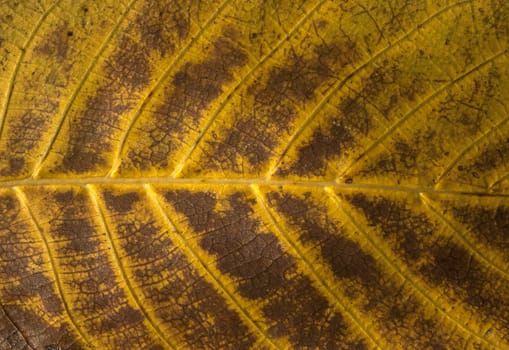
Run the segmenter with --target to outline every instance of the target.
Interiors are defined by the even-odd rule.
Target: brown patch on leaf
[[[407,169],[415,169],[417,166],[417,161],[419,154],[419,149],[415,145],[411,145],[407,143],[400,141],[396,141],[394,146],[395,154],[397,159],[397,163],[403,165]]]
[[[197,128],[205,112],[213,101],[223,93],[223,86],[232,81],[234,70],[246,64],[247,60],[247,54],[236,47],[229,37],[225,36],[212,43],[213,48],[211,54],[199,63],[187,63],[174,75],[170,92],[166,98],[164,103],[157,108],[152,117],[150,126],[146,131],[149,141],[146,147],[138,145],[127,154],[133,166],[139,169],[147,169],[154,166],[164,168],[168,167],[168,160],[177,147],[175,143],[179,143],[192,128]]]
[[[122,214],[131,211],[134,204],[139,201],[140,197],[138,193],[134,192],[124,193],[118,195],[110,191],[106,191],[103,196],[105,200],[107,206],[109,210],[114,210]]]
[[[253,201],[241,193],[235,193],[227,196],[224,200],[230,209],[218,211],[215,208],[218,200],[215,194],[210,192],[192,192],[184,190],[170,190],[163,196],[174,206],[176,210],[187,217],[190,226],[200,237],[200,246],[210,254],[216,257],[216,264],[220,271],[231,276],[238,285],[239,294],[247,298],[257,300],[264,300],[263,313],[270,321],[269,333],[276,338],[287,336],[295,347],[307,347],[314,348],[329,344],[330,349],[341,348],[347,333],[347,327],[342,318],[313,286],[306,276],[299,274],[289,279],[287,275],[297,273],[294,259],[281,248],[279,240],[271,233],[262,231],[259,221],[253,217]]]
[[[455,219],[463,224],[470,231],[475,235],[475,238],[495,248],[500,251],[505,252],[505,258],[509,261],[509,242],[508,238],[509,226],[509,207],[500,204],[499,206],[492,208],[479,206],[463,205],[456,205],[451,208],[451,212]]]
[[[474,154],[473,156],[469,157],[458,166],[454,172],[455,180],[458,178],[468,183],[473,182],[477,183],[486,181],[486,176],[501,170],[509,163],[509,159],[507,155],[509,154],[509,136],[501,139],[490,140],[487,146]]]
[[[342,340],[348,336],[348,328],[342,315],[333,311],[327,301],[311,284],[309,279],[299,276],[285,288],[275,290],[270,302],[263,307],[263,312],[266,317],[276,322],[268,330],[270,335],[276,338],[288,336],[291,343],[297,348],[316,348],[325,347],[329,349],[341,349],[348,343],[348,348],[364,350],[369,348],[362,339],[355,342],[347,342]]]
[[[81,341],[76,337],[67,322],[56,322],[52,323],[45,320],[34,312],[26,309],[22,306],[14,304],[0,305],[0,348],[7,350],[42,349],[47,349],[52,345],[57,345],[62,349],[81,350],[85,348]]]
[[[42,243],[21,243],[25,241],[33,241],[33,228],[27,223],[28,219],[22,215],[19,204],[14,196],[8,194],[0,196],[0,216],[3,222],[0,226],[0,252],[2,258],[0,262],[0,272],[1,280],[18,279],[7,287],[3,286],[1,290],[3,302],[22,300],[35,297],[39,297],[44,306],[45,311],[55,316],[63,313],[63,306],[54,290],[53,282],[45,274],[46,268],[43,256]]]
[[[42,243],[33,239],[39,235],[33,233],[36,229],[30,222],[29,218],[22,214],[22,210],[15,196],[5,193],[0,196],[0,215],[2,219],[0,225],[0,279],[3,283],[0,286],[0,339],[5,339],[7,343],[0,343],[0,347],[9,344],[15,349],[21,349],[25,346],[18,347],[14,344],[24,344],[23,336],[29,335],[30,346],[35,347],[62,340],[62,344],[78,343],[78,337],[67,322],[61,320],[66,317],[61,299],[57,293],[54,281],[47,276],[48,263],[44,261]],[[33,305],[37,305],[41,313],[48,317],[60,320],[60,326],[52,325],[41,316],[18,305],[20,301],[32,300]],[[10,329],[11,333],[7,334],[3,338],[1,332],[6,329]],[[30,325],[38,324],[38,328],[31,328]]]
[[[133,308],[128,302],[125,285],[117,274],[118,269],[113,262],[109,249],[104,249],[109,245],[106,241],[105,234],[91,219],[98,215],[92,210],[93,206],[86,192],[82,190],[74,190],[60,191],[56,190],[52,195],[57,206],[51,210],[49,235],[52,240],[60,242],[54,248],[56,260],[63,266],[73,272],[62,276],[63,285],[71,294],[76,295],[76,299],[70,307],[71,312],[86,320],[83,325],[89,335],[104,339],[106,334],[115,329],[114,335],[107,338],[110,345],[116,348],[122,348],[134,346],[144,346],[157,343],[152,333],[144,323],[144,317],[140,310]],[[100,318],[95,317],[100,314]]]
[[[141,35],[144,41],[149,48],[156,50],[163,56],[173,53],[176,47],[175,40],[175,34],[180,42],[189,36],[190,28],[190,14],[186,6],[185,2],[175,2],[169,3],[166,1],[149,1],[141,12],[147,15],[137,17],[136,22],[140,28]]]
[[[352,107],[359,114],[367,116],[368,114],[365,109],[367,105],[374,105],[375,107],[386,120],[392,119],[391,112],[399,103],[412,102],[415,100],[417,94],[421,94],[423,87],[418,74],[410,79],[410,83],[405,81],[401,81],[400,77],[404,75],[401,70],[397,59],[393,61],[385,60],[378,66],[373,69],[368,76],[361,79],[362,88],[351,96],[341,103],[340,108],[345,115],[352,115],[351,111]],[[387,92],[393,89],[398,84],[398,95],[394,94],[387,94]]]
[[[119,49],[106,61],[105,70],[109,78],[108,84],[97,88],[96,94],[88,99],[82,115],[78,115],[75,123],[71,124],[68,142],[69,145],[62,161],[62,170],[81,173],[92,171],[97,168],[103,167],[108,164],[107,154],[113,150],[114,136],[119,130],[121,121],[120,116],[135,105],[135,100],[131,98],[126,99],[118,94],[121,92],[131,95],[140,91],[149,84],[152,70],[149,59],[149,53],[142,43],[135,42],[125,34],[118,42]]]
[[[128,54],[122,51],[117,52],[112,58],[108,69],[110,80],[108,85],[97,88],[95,96],[89,98],[86,104],[86,109],[72,121],[67,142],[68,146],[63,157],[61,170],[66,172],[70,171],[80,173],[88,172],[106,166],[108,162],[107,154],[113,150],[114,138],[120,127],[120,115],[134,106],[134,100],[126,100],[117,94],[123,90],[131,94],[144,88],[149,81],[150,75],[147,55],[142,47],[136,43],[132,49]],[[120,43],[120,47],[127,46]]]
[[[114,196],[116,201],[129,197],[129,210],[136,208],[129,218],[125,216],[125,206],[109,206],[112,215],[113,229],[118,236],[118,242],[130,262],[129,269],[133,271],[135,284],[151,305],[159,305],[155,312],[156,316],[163,321],[164,325],[174,330],[175,334],[182,335],[189,348],[204,349],[249,349],[256,339],[240,319],[239,315],[229,307],[218,291],[199,274],[183,253],[176,248],[171,239],[171,233],[160,226],[148,207],[144,205],[148,200],[138,195],[132,198],[131,193],[122,193]],[[111,192],[105,191],[104,198],[113,196]],[[106,203],[111,203],[112,199],[106,199]]]
[[[507,326],[508,322],[507,316],[509,305],[503,298],[509,291],[507,284],[504,278],[496,273],[490,272],[474,257],[464,248],[450,241],[437,240],[431,245],[425,242],[426,236],[432,234],[436,230],[435,226],[424,214],[412,212],[405,204],[377,196],[370,198],[364,194],[358,193],[344,197],[353,205],[362,210],[368,221],[368,225],[378,226],[382,232],[383,238],[390,238],[396,242],[395,252],[402,255],[411,266],[421,257],[422,266],[418,268],[418,272],[429,282],[452,288],[457,296],[467,304],[475,308],[486,318],[492,318]],[[429,263],[426,257],[431,253],[433,262]]]
[[[143,42],[136,42],[127,35],[122,35],[118,41],[117,45],[119,48],[107,61],[104,67],[111,84],[105,85],[105,88],[113,84],[113,88],[110,88],[111,91],[118,92],[119,89],[133,92],[138,91],[147,86],[151,79],[151,75],[153,68],[150,63],[150,52]]]
[[[132,35],[122,34],[117,41],[117,50],[105,62],[104,69],[109,79],[104,85],[97,88],[95,96],[90,97],[86,104],[86,109],[77,116],[71,126],[67,142],[69,145],[63,157],[61,171],[83,173],[92,171],[106,167],[123,122],[121,115],[135,106],[139,93],[149,85],[154,67],[150,60],[150,50],[158,50],[162,53],[172,53],[175,48],[189,33],[189,25],[185,11],[177,2],[176,8],[166,5],[166,10],[161,9],[161,13],[172,12],[171,16],[163,15],[167,22],[160,22],[158,26],[152,27],[156,20],[160,21],[159,14],[153,14],[154,7],[160,4],[152,4],[145,7],[143,12],[133,21],[138,24],[132,28],[140,32],[141,36],[139,41],[132,39]],[[175,38],[169,31],[181,28],[179,38]]]
[[[358,280],[363,284],[365,288],[370,290],[377,289],[380,285],[381,273],[373,257],[363,251],[359,245],[345,236],[341,229],[331,222],[325,228],[319,220],[320,216],[320,209],[314,207],[303,198],[285,193],[281,194],[276,192],[272,192],[267,195],[270,203],[277,208],[278,212],[284,215],[289,221],[293,225],[299,228],[299,238],[304,243],[311,243],[318,244],[324,258],[330,265],[335,275],[340,278],[345,278]],[[382,299],[373,303],[378,304]],[[383,291],[382,295],[385,295],[387,291]]]
[[[70,48],[69,43],[71,36],[68,35],[69,29],[69,24],[66,22],[60,24],[39,43],[34,49],[36,53],[44,55],[48,57],[55,57],[61,62],[65,60],[67,56],[69,48]]]
[[[424,238],[432,233],[434,229],[433,223],[429,221],[425,214],[412,212],[404,203],[377,196],[371,198],[361,193],[345,196],[347,201],[363,212],[367,220],[367,226],[377,226],[381,229],[383,238],[389,238],[396,239],[398,252],[410,261],[416,261],[425,251],[424,242]]]
[[[473,163],[472,170],[476,170],[480,173],[484,173],[488,171],[497,169],[502,166],[508,163],[508,159],[507,154],[509,154],[509,137],[504,138],[492,144],[480,153]]]
[[[469,252],[464,248],[450,241],[436,245],[431,251],[434,261],[427,265],[422,267],[421,271],[425,277],[435,284],[442,284],[453,289],[455,293],[463,302],[472,307],[478,312],[483,315],[485,319],[495,319],[505,329],[503,332],[507,337],[509,326],[509,302],[505,297],[509,291],[509,287],[506,279],[496,273],[491,272],[485,267]]]
[[[259,222],[249,217],[254,212],[251,207],[254,203],[248,202],[240,192],[231,196],[227,200],[233,209],[225,214],[226,218],[213,210],[217,201],[211,193],[193,193],[186,191],[166,193],[166,199],[174,204],[175,208],[180,212],[188,216],[191,227],[197,232],[205,233],[200,240],[200,246],[206,251],[219,257],[218,266],[221,271],[242,278],[239,287],[240,294],[249,298],[266,298],[276,289],[283,287],[286,283],[285,274],[293,265],[293,259],[282,251],[279,241],[275,236],[267,232],[259,232]],[[200,219],[194,215],[200,212],[206,216],[206,220]],[[186,200],[176,202],[180,198]]]
[[[338,107],[342,114],[342,117],[339,122],[344,123],[356,130],[363,135],[367,135],[372,126],[372,118],[366,108],[363,101],[362,103],[359,96],[354,98],[347,96],[339,105]]]
[[[9,133],[5,150],[0,150],[0,158],[8,159],[8,167],[0,169],[0,176],[17,176],[22,175],[26,172],[33,152],[39,144],[45,132],[49,122],[48,113],[53,113],[57,110],[58,106],[55,102],[49,102],[44,111],[39,111],[29,110],[12,120],[10,120],[12,131]]]
[[[338,156],[353,146],[354,139],[349,130],[340,124],[334,123],[330,127],[326,133],[321,129],[316,129],[313,133],[309,142],[298,149],[297,162],[293,164],[288,171],[279,171],[278,174],[286,174],[287,172],[301,176],[308,175],[314,175],[319,176],[325,174],[326,168],[328,163],[334,156]]]
[[[305,244],[320,248],[321,255],[330,266],[335,276],[341,280],[340,285],[344,285],[344,293],[347,298],[355,299],[359,294],[364,295],[368,302],[364,304],[364,312],[370,312],[384,329],[384,333],[391,332],[399,337],[415,344],[426,346],[431,342],[438,342],[447,343],[446,335],[440,332],[440,325],[434,319],[422,324],[415,321],[415,315],[419,315],[419,319],[427,317],[421,303],[412,296],[408,297],[407,291],[382,272],[374,257],[363,250],[360,245],[346,236],[343,228],[337,226],[331,218],[327,217],[320,219],[327,211],[315,204],[306,194],[302,197],[286,193],[271,192],[267,196],[271,205],[288,220],[291,228],[299,234],[299,239]],[[410,339],[400,330],[406,327],[411,328],[419,327],[420,340]],[[358,281],[362,285],[361,289],[358,285]]]
[[[219,141],[207,140],[212,151],[204,156],[207,168],[220,169],[229,169],[236,172],[242,172],[242,165],[237,163],[237,155],[246,158],[250,166],[260,168],[268,161],[273,149],[278,143],[282,134],[290,134],[293,122],[299,115],[298,105],[302,106],[316,98],[317,90],[323,87],[337,75],[339,70],[356,60],[359,55],[354,43],[349,42],[341,46],[336,44],[328,45],[324,44],[314,47],[312,57],[305,57],[291,49],[286,66],[277,66],[270,69],[267,81],[261,84],[257,80],[247,88],[247,93],[254,96],[254,104],[245,115],[241,113],[237,116],[233,126]]]

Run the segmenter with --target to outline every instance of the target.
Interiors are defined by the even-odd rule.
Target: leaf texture
[[[255,0],[251,1],[89,0],[9,0],[0,2],[0,344],[0,349],[449,349],[509,349],[509,3],[504,0],[436,1],[398,0]]]

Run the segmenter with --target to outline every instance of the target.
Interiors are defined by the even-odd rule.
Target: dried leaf
[[[0,6],[0,349],[87,349],[480,349],[509,348],[509,64],[509,3],[504,0],[441,1],[323,0],[186,1],[6,0]]]

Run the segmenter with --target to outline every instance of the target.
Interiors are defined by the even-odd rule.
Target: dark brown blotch
[[[494,272],[489,271],[481,262],[463,247],[451,241],[447,241],[436,245],[431,251],[433,262],[422,267],[421,271],[425,277],[434,284],[443,285],[453,289],[457,297],[483,315],[483,319],[493,319],[500,323],[506,336],[508,335],[507,329],[509,329],[509,303],[506,297],[509,292],[509,287],[505,278]]]
[[[413,145],[397,140],[394,145],[394,154],[398,160],[398,164],[402,164],[406,169],[416,169],[418,166],[418,159],[421,153],[419,149],[418,145]]]
[[[140,29],[142,39],[149,49],[158,50],[162,57],[173,53],[176,47],[176,40],[182,41],[187,38],[190,32],[190,11],[184,2],[152,1],[147,3],[142,11],[145,15],[136,18],[136,22]]]
[[[354,97],[347,96],[344,100],[342,100],[338,107],[342,114],[339,122],[347,125],[357,132],[362,135],[367,135],[372,127],[372,118],[365,106],[365,101],[362,101],[361,97],[358,96]]]
[[[233,71],[247,63],[247,54],[236,46],[233,41],[235,34],[230,30],[226,30],[224,35],[211,44],[211,52],[203,61],[196,63],[188,62],[174,75],[163,102],[154,113],[151,119],[150,126],[145,130],[148,141],[146,147],[137,147],[130,150],[128,156],[133,166],[140,169],[146,169],[155,166],[164,168],[168,166],[168,159],[182,141],[187,133],[198,127],[205,111],[209,108],[211,103],[223,93],[223,86],[233,81]],[[191,121],[186,120],[190,117]]]
[[[103,195],[106,204],[108,209],[116,211],[123,214],[132,210],[134,204],[140,201],[140,197],[138,193],[132,192],[117,194],[111,191],[105,191]]]
[[[305,197],[298,197],[287,194],[273,193],[269,195],[278,210],[288,218],[293,225],[299,227],[300,237],[304,240],[319,246],[323,256],[330,265],[335,275],[340,279],[347,278],[355,282],[344,291],[347,297],[356,298],[358,293],[365,295],[368,301],[364,306],[364,312],[372,312],[387,334],[396,334],[401,341],[426,347],[430,344],[441,343],[447,344],[450,340],[441,331],[441,325],[434,319],[426,319],[426,312],[422,306],[420,301],[394,281],[381,270],[374,257],[363,250],[358,243],[346,237],[342,229],[336,226],[331,219],[325,218],[321,222],[317,219],[327,211],[317,206],[312,205],[312,201]],[[401,245],[410,257],[415,255],[415,242],[410,243],[404,240]],[[412,334],[400,331],[407,328],[412,328],[420,336],[418,341]],[[367,208],[367,198],[360,197],[355,200],[358,205],[362,204]],[[359,292],[356,281],[360,282],[363,287]],[[394,215],[388,215],[388,220],[395,220]],[[385,202],[377,202],[381,207],[386,206]],[[404,219],[404,215],[399,218]]]
[[[191,227],[200,237],[200,247],[216,257],[216,263],[220,271],[233,277],[237,284],[239,293],[246,298],[257,300],[264,300],[263,313],[270,321],[269,334],[276,338],[287,336],[296,348],[319,348],[326,344],[331,349],[337,349],[342,347],[349,331],[342,317],[312,285],[310,279],[300,274],[288,279],[287,275],[296,273],[295,259],[283,251],[276,236],[261,229],[259,221],[253,217],[255,213],[253,206],[254,202],[242,193],[233,193],[224,198],[227,209],[219,210],[215,209],[218,200],[213,192],[192,192],[184,190],[173,190],[165,193],[165,199],[171,203],[178,212],[186,216]],[[361,346],[364,342],[360,341],[356,345]]]
[[[284,288],[275,291],[269,303],[263,306],[263,315],[276,322],[267,330],[271,336],[277,338],[288,336],[291,343],[298,349],[317,349],[325,347],[329,349],[343,349],[350,331],[349,327],[341,314],[333,310],[323,295],[318,292],[307,278],[298,277]],[[359,340],[354,342],[348,342],[352,349],[368,349],[365,340]]]
[[[254,84],[250,85],[248,91],[256,96],[257,103],[261,105],[268,105],[277,103],[277,97],[285,96],[288,100],[296,102],[300,104],[314,98],[316,90],[329,78],[333,78],[337,76],[339,70],[359,58],[359,54],[354,42],[349,42],[342,46],[335,44],[321,44],[313,48],[313,55],[310,57],[305,57],[293,50],[289,51],[287,66],[277,66],[270,69],[268,81],[264,85]]]
[[[72,312],[87,320],[82,325],[90,335],[101,338],[115,329],[114,336],[107,339],[114,348],[125,348],[133,345],[139,347],[143,344],[153,344],[158,342],[144,323],[144,318],[141,311],[129,304],[126,292],[117,271],[118,267],[113,262],[108,249],[104,249],[105,243],[104,233],[93,220],[99,214],[92,209],[93,205],[86,191],[82,189],[77,189],[53,193],[57,206],[51,213],[49,239],[61,241],[55,248],[54,256],[61,263],[74,273],[66,274],[62,279],[63,283],[67,289],[78,296],[74,304],[70,306]],[[102,314],[102,318],[96,318],[97,314]]]
[[[117,93],[124,91],[131,95],[141,90],[149,84],[152,69],[149,63],[148,52],[142,44],[135,42],[125,34],[119,39],[118,50],[106,61],[105,70],[109,79],[107,85],[98,87],[95,95],[87,99],[85,110],[73,120],[67,142],[68,146],[62,161],[63,170],[81,173],[92,171],[97,168],[104,167],[109,163],[105,155],[113,150],[114,136],[118,132],[120,125],[120,115],[133,107],[135,102],[132,98],[128,99],[121,98]]]
[[[60,239],[66,242],[61,249],[71,254],[76,253],[91,253],[97,250],[100,244],[97,238],[96,228],[92,224],[88,215],[90,203],[86,195],[82,192],[76,192],[72,189],[67,191],[59,192],[58,191],[53,194],[55,201],[58,205],[59,213],[50,219],[50,224],[52,227],[52,233]]]
[[[118,44],[119,49],[114,52],[112,56],[108,58],[104,68],[111,83],[115,84],[116,90],[125,89],[132,92],[140,90],[148,85],[151,79],[151,74],[153,69],[150,63],[150,51],[144,46],[143,42],[139,42],[135,41],[124,33],[118,40]],[[114,88],[109,90],[115,91]]]
[[[164,252],[166,247],[172,246],[172,243],[168,235],[162,233],[162,229],[152,220],[144,222],[141,220],[135,220],[118,225],[116,229],[120,239],[122,239],[122,246],[125,251],[130,252],[129,255],[134,257],[138,260],[145,262],[151,261],[159,257],[162,258],[161,254]],[[121,211],[117,214],[121,215]]]
[[[43,258],[43,252],[36,243],[20,243],[25,240],[32,241],[32,234],[36,228],[27,223],[27,218],[22,215],[20,206],[14,196],[6,195],[0,197],[0,217],[2,217],[2,224],[0,224],[0,264],[0,280],[18,279],[5,288],[0,288],[4,302],[9,301],[25,300],[32,297],[39,296],[45,311],[54,316],[63,313],[62,302],[55,292],[53,282],[45,275],[46,267]]]
[[[504,252],[509,252],[509,246],[508,234],[509,230],[509,207],[502,204],[496,207],[489,207],[455,204],[451,209],[452,216],[459,222],[466,226],[467,229],[473,233],[476,239],[488,244],[498,250]],[[504,257],[509,258],[509,253],[506,253]]]
[[[4,305],[0,305],[0,347],[5,350],[38,349],[46,349],[52,345],[57,345],[62,349],[68,349],[79,350],[86,349],[85,345],[82,340],[75,336],[71,326],[66,322],[53,322],[44,320],[40,315],[19,305],[13,304],[8,304]]]
[[[70,47],[69,42],[71,40],[69,35],[67,34],[69,30],[69,24],[66,22],[61,23],[52,31],[46,36],[43,37],[43,39],[34,49],[35,53],[41,54],[49,58],[56,57],[60,63],[65,60],[67,56]]]
[[[61,319],[65,318],[64,308],[53,281],[46,274],[48,267],[45,262],[40,242],[26,243],[22,242],[32,242],[36,228],[32,225],[27,217],[23,215],[19,204],[14,195],[5,194],[0,196],[0,251],[0,280],[4,281],[0,287],[0,339],[5,340],[0,345],[10,349],[21,349],[27,346],[24,339],[29,339],[29,346],[38,348],[50,343],[59,341],[64,345],[75,344],[75,348],[80,348],[78,338],[67,322],[63,321],[58,325],[50,324],[39,315],[18,304],[22,304],[37,306],[43,314],[50,318]]]
[[[404,202],[400,202],[382,197],[369,197],[362,193],[355,193],[344,197],[355,207],[363,212],[367,220],[367,226],[376,226],[381,228],[383,238],[396,238],[398,252],[411,261],[415,261],[422,256],[425,251],[424,242],[425,238],[433,233],[434,229],[434,224],[422,213],[416,213],[406,207]]]
[[[173,203],[176,209],[188,217],[191,227],[196,231],[201,233],[200,246],[209,253],[218,256],[217,264],[221,271],[240,278],[239,289],[241,295],[250,298],[266,298],[275,290],[285,285],[285,274],[293,265],[293,260],[283,252],[276,237],[270,233],[260,231],[259,222],[250,216],[253,214],[252,203],[241,193],[236,193],[228,197],[227,201],[232,209],[220,214],[213,210],[216,199],[205,193],[194,193],[186,191],[165,193],[166,199]],[[198,213],[207,213],[203,218],[197,217]]]
[[[93,171],[107,166],[109,161],[108,153],[112,152],[118,134],[122,126],[121,114],[135,107],[137,95],[150,84],[154,68],[150,58],[151,50],[155,50],[163,54],[171,53],[189,33],[188,11],[177,1],[170,6],[162,1],[147,4],[133,22],[137,24],[128,28],[135,33],[123,34],[117,39],[117,49],[106,61],[104,65],[105,74],[108,78],[104,85],[98,87],[94,96],[88,98],[85,110],[71,121],[72,125],[67,142],[69,146],[65,153],[59,170],[81,173]],[[230,64],[228,60],[223,61],[219,60],[216,64]],[[134,39],[138,33],[142,36],[139,41]],[[176,29],[178,33],[178,38],[173,37]],[[196,88],[196,84],[191,88],[190,93]]]
[[[274,148],[278,143],[282,134],[291,134],[292,122],[299,117],[298,105],[302,106],[316,98],[316,91],[337,75],[337,71],[345,66],[358,56],[355,45],[350,43],[343,47],[333,44],[329,45],[323,44],[314,48],[312,57],[305,57],[290,49],[287,65],[272,67],[269,72],[269,78],[262,84],[256,80],[247,89],[247,93],[254,96],[254,106],[245,114],[239,114],[234,122],[233,126],[220,141],[207,141],[212,150],[211,154],[207,154],[207,165],[215,169],[228,169],[238,172],[242,172],[242,166],[236,163],[236,157],[240,155],[246,158],[251,166],[260,167],[268,161]],[[332,133],[340,131],[334,129]],[[280,131],[275,134],[274,130]]]
[[[341,155],[347,150],[353,146],[354,140],[349,130],[339,123],[333,123],[328,130],[324,132],[319,128],[314,131],[309,142],[298,149],[297,162],[293,164],[288,171],[278,171],[278,174],[285,175],[287,173],[296,174],[300,176],[309,175],[321,176],[325,174],[326,168],[329,160]]]
[[[478,152],[474,158],[467,163],[465,163],[458,167],[460,174],[468,177],[470,181],[475,181],[474,177],[480,178],[484,178],[483,174],[495,171],[508,163],[509,159],[507,155],[509,154],[509,137],[498,140],[494,142],[490,142],[485,148]],[[478,174],[476,176],[472,174]]]
[[[210,349],[222,348],[227,349],[247,349],[254,343],[255,338],[242,321],[237,313],[230,308],[214,287],[201,276],[185,256],[173,243],[171,239],[172,235],[163,227],[159,226],[151,213],[144,210],[137,210],[128,218],[121,213],[124,208],[112,208],[114,218],[112,230],[116,232],[120,246],[132,262],[129,267],[135,276],[133,282],[142,293],[144,297],[154,305],[159,305],[155,312],[158,318],[171,328],[178,334],[182,334],[189,348]],[[145,200],[137,198],[141,202],[146,204]],[[213,322],[206,321],[213,317]],[[117,199],[123,195],[116,195]],[[156,286],[153,281],[159,282]]]
[[[8,160],[8,167],[0,169],[0,176],[18,176],[26,173],[28,167],[33,156],[34,151],[38,146],[46,131],[50,118],[47,116],[58,109],[58,102],[52,101],[43,106],[37,106],[42,110],[34,110],[30,109],[15,118],[11,118],[9,122],[11,126],[9,135],[6,138],[7,144],[4,150],[0,150],[0,158]]]
[[[20,175],[24,169],[26,164],[25,159],[16,156],[11,158],[10,157],[5,155],[7,153],[5,152],[0,152],[0,156],[4,158],[4,159],[8,159],[8,166],[4,168],[0,169],[0,176],[4,176],[7,177]]]
[[[325,218],[326,226],[318,220],[324,212],[323,208],[319,208],[310,203],[310,198],[300,197],[286,193],[271,192],[267,196],[272,206],[287,219],[292,226],[298,228],[299,238],[303,243],[308,243],[319,247],[323,257],[337,277],[358,281],[363,285],[365,291],[369,291],[369,303],[364,307],[368,310],[383,302],[391,293],[381,282],[382,274],[373,257],[363,251],[359,244],[346,237],[343,229],[338,227],[329,218]]]
[[[183,113],[177,108],[182,107],[192,118],[194,125],[197,125],[202,116],[202,112],[207,108],[210,103],[214,100],[223,92],[222,86],[233,80],[233,73],[236,68],[242,66],[247,63],[247,54],[242,50],[236,47],[229,37],[222,37],[212,44],[213,48],[211,55],[203,61],[199,63],[186,63],[182,69],[175,74],[172,84],[175,89],[168,101],[159,108],[158,112],[166,112],[166,115],[178,112]]]

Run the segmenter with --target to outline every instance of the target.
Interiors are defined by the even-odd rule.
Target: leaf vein
[[[0,140],[3,131],[7,115],[14,90],[15,81],[17,77],[20,68],[24,57],[28,48],[32,42],[36,35],[36,34],[50,13],[58,4],[62,0],[57,0],[44,12],[36,24],[25,43],[22,47],[20,55],[16,64],[7,89],[7,98],[1,115],[0,116]]]
[[[507,271],[507,267],[503,267],[498,264],[491,259],[486,256],[469,241],[453,223],[442,215],[437,208],[436,209],[432,203],[432,200],[425,194],[421,193],[420,195],[421,199],[431,212],[432,212],[448,227],[454,232],[466,248],[483,261],[490,267],[497,272],[501,274],[504,278],[509,280],[509,274]]]
[[[468,2],[468,1],[461,1],[443,8],[433,14],[409,31],[395,41],[379,51],[351,72],[344,78],[340,80],[335,84],[329,90],[307,117],[297,130],[293,133],[285,144],[285,147],[275,162],[270,168],[266,175],[267,178],[271,178],[284,157],[297,139],[318,114],[327,104],[336,93],[361,71],[370,65],[379,57],[389,50],[393,48],[414,33],[422,28],[426,24],[438,16],[452,8]]]
[[[57,271],[56,267],[55,258],[49,246],[49,243],[43,231],[35,217],[30,207],[23,191],[18,187],[14,187],[13,189],[16,195],[21,206],[25,210],[33,224],[36,230],[39,235],[44,248],[45,253],[47,254],[52,272],[55,278],[56,286],[66,313],[69,320],[71,324],[76,331],[86,344],[92,344],[88,338],[78,325],[72,314],[68,303],[64,295],[63,291],[62,282]]]
[[[240,315],[248,325],[266,341],[271,348],[280,349],[278,345],[274,343],[267,333],[257,323],[249,314],[248,312],[237,299],[214,274],[207,265],[200,255],[196,253],[189,243],[177,229],[177,228],[164,209],[161,204],[156,193],[150,184],[146,184],[144,187],[145,191],[152,202],[156,206],[164,220],[165,220],[174,233],[184,249],[194,258],[197,263],[196,267],[199,268],[209,276],[213,284],[220,290],[224,292],[224,294],[230,301],[239,312],[240,310]]]
[[[93,58],[75,89],[74,89],[70,98],[66,104],[59,120],[57,126],[40,158],[36,164],[32,173],[32,177],[36,178],[41,170],[44,162],[47,158],[63,126],[64,122],[81,90],[85,84],[97,63],[98,63],[99,59],[119,29],[121,24],[134,4],[138,0],[131,0],[126,7],[116,22],[114,27],[103,42],[100,47],[97,53]]]
[[[504,193],[480,191],[470,191],[441,189],[415,186],[388,185],[353,183],[349,184],[330,181],[269,180],[262,178],[237,178],[233,179],[221,178],[183,178],[161,177],[119,178],[90,177],[82,178],[59,178],[36,179],[29,178],[18,180],[0,181],[0,188],[11,188],[21,186],[25,187],[48,186],[58,186],[69,185],[84,186],[89,184],[98,185],[110,185],[114,184],[125,185],[172,184],[191,185],[239,185],[243,186],[256,185],[279,186],[290,186],[316,188],[324,188],[329,187],[339,189],[352,189],[373,190],[390,191],[412,193],[427,193],[432,194],[487,197],[500,198],[509,198],[509,193]]]
[[[130,120],[130,122],[122,135],[119,142],[119,146],[113,160],[111,169],[105,177],[112,177],[117,171],[121,161],[121,157],[130,132],[136,122],[148,103],[155,94],[154,92],[165,82],[174,67],[178,64],[194,43],[198,40],[224,9],[232,0],[225,0],[205,23],[200,29],[198,33],[191,38],[188,42],[179,52],[174,59],[169,65],[141,103]]]
[[[436,182],[436,187],[438,187],[440,183],[444,178],[454,167],[461,160],[465,154],[475,146],[479,144],[486,138],[496,132],[499,131],[502,126],[509,122],[509,116],[508,116],[494,126],[489,130],[481,135],[466,147],[446,166],[444,171],[437,177]]]
[[[340,201],[340,200],[331,188],[327,187],[325,191],[352,225],[373,248],[381,257],[386,264],[390,267],[408,283],[421,297],[421,298],[430,303],[434,306],[436,310],[455,325],[467,333],[477,338],[483,342],[491,345],[495,345],[491,341],[476,333],[460,323],[460,321],[454,318],[429,296],[417,284],[413,279],[402,271],[398,266],[398,264],[392,262],[382,247],[386,247],[383,243],[375,242],[356,221]]]
[[[159,338],[171,349],[177,349],[164,334],[153,318],[144,306],[132,285],[130,280],[127,275],[126,270],[121,261],[117,247],[112,237],[105,219],[104,210],[101,206],[96,192],[92,185],[87,185],[87,188],[89,196],[92,201],[96,211],[99,216],[104,231],[110,247],[111,247],[112,255],[119,270],[121,277],[125,283],[128,292],[132,297],[141,312]]]
[[[368,338],[375,344],[377,348],[382,348],[379,342],[380,336],[376,337],[370,333],[358,316],[347,304],[342,301],[342,299],[325,280],[316,270],[311,262],[307,259],[305,255],[298,246],[285,232],[276,220],[272,213],[269,210],[261,192],[256,185],[251,185],[250,188],[253,193],[256,197],[258,202],[261,206],[266,216],[276,229],[279,234],[278,236],[294,251],[300,261],[302,261],[308,271],[308,276],[315,280],[324,289],[326,298],[334,305],[340,305],[339,309],[344,312],[352,319],[354,323],[364,334]]]
[[[506,54],[509,52],[509,48],[500,51],[478,64],[441,87],[425,98],[401,118],[399,119],[392,125],[374,142],[369,145],[344,171],[340,176],[342,176],[350,170],[372,150],[390,136],[406,121],[416,114],[416,112],[435,98],[455,84],[472,74],[479,71],[483,67]],[[339,181],[339,176],[336,180]]]
[[[230,93],[226,97],[219,105],[200,132],[195,141],[190,147],[184,156],[180,161],[172,173],[171,176],[176,178],[181,172],[193,153],[216,119],[221,112],[238,90],[249,78],[259,68],[293,35],[312,15],[315,12],[321,7],[325,0],[320,0],[317,4],[304,15],[289,32],[287,32],[283,38],[264,56],[250,69],[232,89]]]

